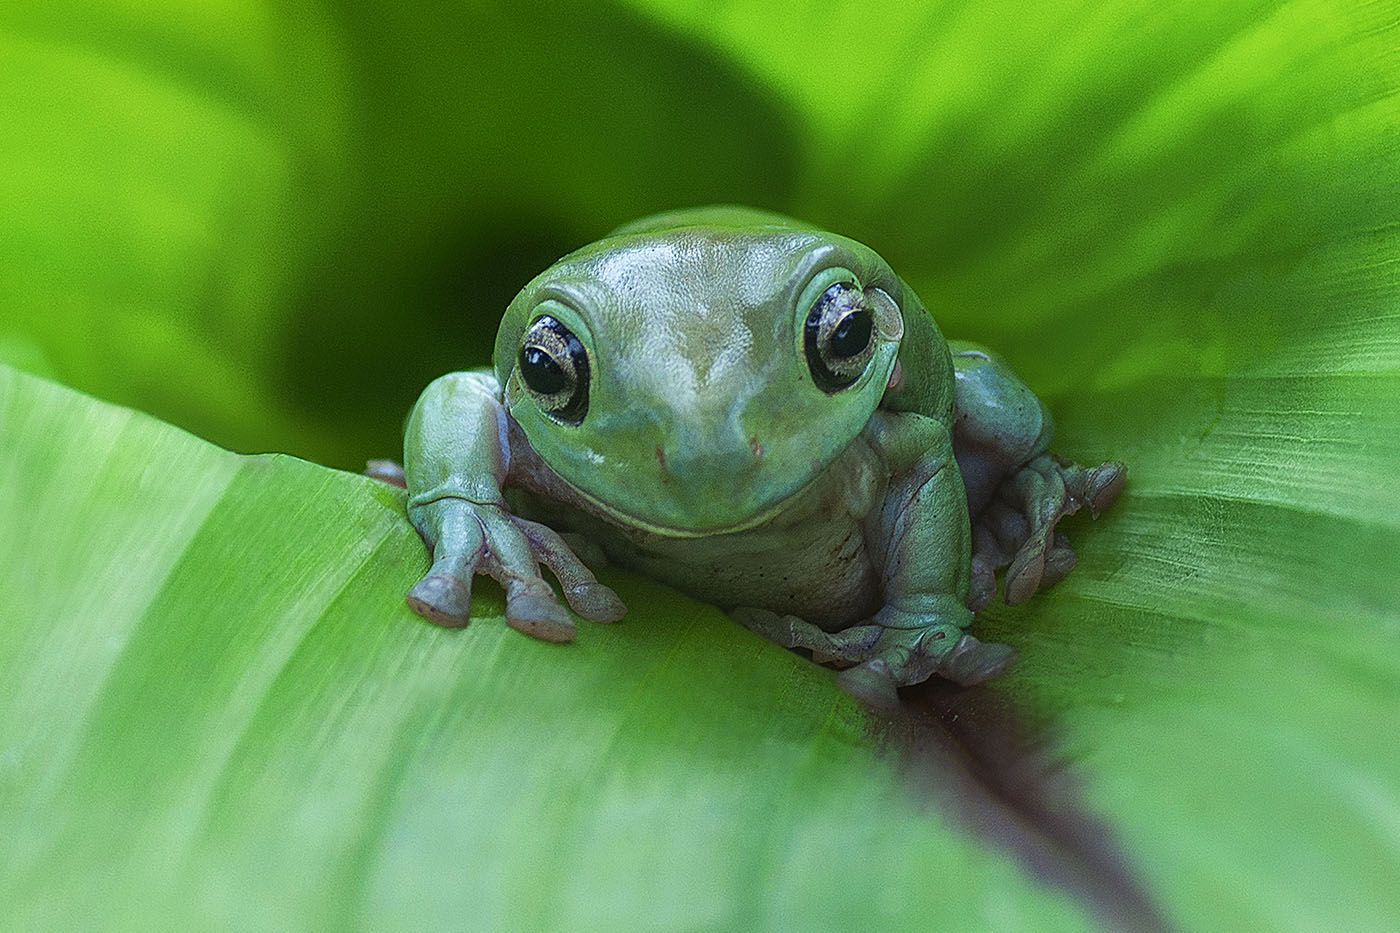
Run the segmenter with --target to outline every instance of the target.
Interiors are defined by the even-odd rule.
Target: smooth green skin
[[[976,683],[1002,670],[1012,651],[966,635],[973,532],[968,506],[978,510],[1009,477],[1023,476],[1022,528],[1001,561],[983,560],[984,580],[1032,537],[1041,543],[1028,591],[1038,586],[1053,523],[1069,511],[1056,466],[1046,468],[1058,499],[1026,464],[1045,450],[1051,423],[1037,400],[1004,365],[978,347],[958,346],[957,359],[912,290],[867,246],[777,215],[736,207],[714,207],[647,217],[565,257],[528,284],[510,305],[498,330],[494,372],[451,373],[429,385],[410,416],[404,447],[410,516],[433,551],[434,565],[407,598],[418,612],[444,625],[466,624],[473,572],[492,574],[507,590],[507,623],[538,638],[569,640],[576,628],[538,571],[542,562],[558,577],[570,606],[581,616],[609,622],[626,612],[616,595],[598,582],[554,529],[583,532],[589,549],[730,609],[740,622],[785,645],[810,649],[816,658],[857,665],[842,675],[847,688],[873,702],[889,702],[895,686],[919,682],[936,673],[962,683]],[[874,355],[856,383],[832,394],[815,385],[803,347],[803,323],[816,298],[837,280],[860,286],[875,314]],[[578,425],[562,423],[539,409],[517,371],[522,334],[543,313],[568,326],[587,349],[590,373],[587,417]],[[956,399],[959,451],[953,450]]]

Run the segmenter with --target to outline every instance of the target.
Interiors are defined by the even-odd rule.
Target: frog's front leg
[[[566,641],[575,635],[575,625],[540,574],[541,561],[558,577],[569,604],[579,615],[602,622],[620,618],[626,610],[615,594],[594,577],[553,530],[510,514],[502,494],[510,460],[504,411],[494,376],[486,371],[449,374],[431,383],[413,409],[405,434],[405,477],[409,494],[408,515],[432,552],[433,565],[405,599],[423,617],[446,626],[464,626],[469,618],[472,577],[478,572],[493,576],[506,591],[506,623],[521,631],[549,641]]]
[[[857,664],[838,677],[845,689],[879,706],[894,701],[894,687],[922,682],[935,674],[963,685],[978,684],[1002,671],[1014,655],[1007,645],[985,644],[963,631],[973,618],[966,604],[969,575],[970,534],[964,488],[954,459],[951,435],[942,421],[916,413],[879,411],[873,415],[864,435],[885,459],[892,476],[881,508],[867,518],[866,543],[882,574],[884,607],[867,624],[829,635],[791,619],[776,624],[789,626],[776,640],[809,648],[816,654]]]
[[[918,683],[935,674],[963,685],[977,684],[1002,672],[1015,654],[1008,645],[986,644],[964,632],[973,615],[966,605],[969,581],[970,535],[965,492],[954,456],[951,433],[941,420],[916,413],[880,411],[873,415],[865,436],[883,453],[893,475],[874,528],[867,535],[884,562],[884,606],[872,620],[884,630],[870,658],[841,675],[843,684],[857,693],[881,688],[882,679],[899,686]]]

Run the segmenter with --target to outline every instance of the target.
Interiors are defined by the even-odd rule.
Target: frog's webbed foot
[[[1005,670],[1015,657],[1015,650],[1008,645],[997,643],[985,643],[967,633],[948,634],[938,627],[920,630],[886,629],[870,659],[837,675],[838,682],[848,692],[876,708],[890,708],[897,703],[896,687],[921,683],[936,675],[963,686],[973,686],[994,678]]]
[[[880,630],[880,635],[869,654],[858,666],[843,672],[838,679],[842,686],[857,697],[877,706],[887,706],[894,702],[896,687],[921,683],[936,675],[963,686],[977,685],[1000,674],[1013,660],[1015,652],[1010,646],[997,643],[984,643],[947,619],[951,614],[935,610],[922,612],[902,609],[887,604],[872,620]]]
[[[1048,588],[1063,579],[1078,560],[1064,535],[1055,529],[1061,519],[1087,507],[1095,517],[1114,502],[1124,486],[1125,474],[1124,464],[1114,461],[1089,468],[1043,453],[1002,482],[992,500],[973,520],[971,575],[969,607],[976,610],[986,605],[995,593],[995,572],[1005,566],[1004,599],[1008,605],[1024,602],[1039,589]]]
[[[538,572],[541,563],[548,567],[560,583],[569,606],[580,616],[603,623],[621,618],[626,610],[616,593],[597,581],[552,528],[514,516],[501,506],[447,498],[428,505],[439,512],[432,526],[437,529],[432,568],[406,595],[407,604],[423,617],[447,627],[461,627],[469,620],[472,576],[476,573],[491,575],[506,590],[506,622],[513,628],[546,641],[570,641],[576,634],[575,623]]]
[[[793,616],[782,616],[766,610],[747,608],[733,610],[732,617],[749,629],[786,647],[808,649],[815,661],[849,667],[837,677],[841,686],[859,699],[876,708],[889,708],[897,704],[896,687],[920,683],[936,675],[964,686],[976,685],[1001,673],[1014,657],[1014,650],[1005,644],[984,643],[953,624],[886,607],[869,623],[830,633]]]
[[[801,648],[810,651],[815,662],[849,666],[869,658],[883,630],[881,626],[874,624],[855,626],[835,632],[828,632],[811,623],[791,615],[780,615],[765,609],[742,607],[730,611],[730,617],[746,628],[786,648]]]
[[[558,537],[580,562],[591,571],[596,572],[609,566],[610,562],[605,552],[596,542],[582,534],[574,532],[561,532]]]

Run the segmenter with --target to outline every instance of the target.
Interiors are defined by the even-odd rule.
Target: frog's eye
[[[535,320],[525,334],[518,356],[518,366],[522,380],[538,407],[549,416],[560,422],[576,425],[582,422],[587,412],[588,401],[589,365],[586,349],[571,331],[553,317],[545,314]]]
[[[817,386],[829,394],[833,394],[855,383],[865,371],[873,355],[874,316],[859,288],[846,283],[836,283],[827,288],[816,300],[804,323],[804,349],[810,370]]]

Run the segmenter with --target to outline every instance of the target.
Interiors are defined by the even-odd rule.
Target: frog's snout
[[[734,429],[718,432],[704,432],[683,430],[673,431],[664,444],[655,447],[655,456],[662,481],[715,487],[707,495],[720,490],[747,486],[763,462],[765,450],[762,440],[757,434],[745,434],[736,425]]]
[[[632,462],[641,469],[623,481],[635,514],[641,513],[654,525],[684,534],[715,534],[747,525],[792,493],[791,472],[783,469],[782,439],[765,429],[762,418],[745,417],[745,407],[730,403],[720,410],[697,408],[694,412],[671,410],[669,420],[653,420],[648,457]]]

